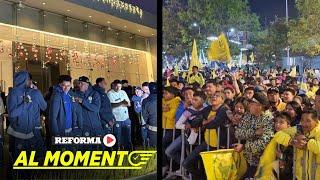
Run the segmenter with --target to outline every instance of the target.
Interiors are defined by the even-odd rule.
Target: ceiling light
[[[68,9],[67,11],[69,12],[72,11]]]
[[[42,5],[45,5],[47,3],[43,2]]]
[[[154,36],[153,32],[151,35]]]
[[[141,32],[141,30],[138,30],[138,32]]]
[[[124,26],[124,28],[127,28],[127,26]]]
[[[89,17],[90,18],[92,18],[91,14]]]

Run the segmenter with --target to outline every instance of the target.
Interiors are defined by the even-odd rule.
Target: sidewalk
[[[146,175],[141,176],[128,179],[129,180],[156,180],[157,178],[157,174],[158,173],[154,172]]]

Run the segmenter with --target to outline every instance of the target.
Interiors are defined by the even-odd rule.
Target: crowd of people
[[[46,150],[91,150],[95,149],[100,150],[132,150],[138,148],[156,147],[157,114],[156,110],[157,98],[157,84],[154,82],[145,82],[140,86],[134,87],[130,86],[127,80],[114,80],[111,84],[111,89],[104,78],[97,78],[94,85],[90,81],[88,77],[82,76],[74,80],[68,75],[60,75],[57,83],[52,87],[43,95],[33,82],[31,74],[26,71],[22,71],[15,74],[13,79],[14,87],[10,89],[7,97],[0,97],[0,115],[7,114],[8,125],[6,131],[9,136],[9,151],[12,156],[12,160],[16,159],[22,150],[33,150],[37,151],[37,157],[41,158]],[[110,149],[107,148],[103,145],[98,146],[90,145],[66,146],[62,145],[54,145],[53,137],[79,136],[80,137],[99,137],[103,138],[107,134],[113,134],[116,138],[116,145]],[[0,154],[3,154],[3,148]]]
[[[162,117],[163,136],[162,143],[162,168],[162,177],[168,177],[182,172],[182,168],[189,173],[193,179],[206,179],[205,169],[200,154],[201,152],[222,149],[234,149],[234,152],[243,154],[247,165],[245,172],[237,178],[242,179],[262,178],[269,179],[273,176],[279,179],[292,179],[293,175],[297,179],[320,179],[320,127],[319,123],[320,111],[320,96],[319,81],[316,76],[313,69],[307,69],[299,76],[279,67],[266,70],[260,70],[256,67],[249,69],[236,68],[212,70],[209,75],[199,71],[198,67],[194,66],[189,74],[183,73],[175,74],[167,72],[163,82]],[[274,161],[279,162],[276,170],[267,170]]]

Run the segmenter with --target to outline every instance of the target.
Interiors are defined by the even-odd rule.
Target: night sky
[[[286,0],[248,0],[252,12],[257,14],[260,18],[261,25],[265,27],[268,24],[275,19],[275,16],[279,17],[285,17],[285,12],[286,8],[285,4]],[[297,11],[294,6],[295,6],[295,0],[288,0],[289,14],[289,18],[293,18],[297,17],[298,12]]]

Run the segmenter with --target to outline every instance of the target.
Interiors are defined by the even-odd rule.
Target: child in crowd
[[[166,87],[165,86],[163,92],[162,107],[162,113],[163,111],[162,117],[162,121],[163,133],[164,133],[162,141],[162,145],[163,151],[162,149],[163,165],[162,163],[163,168],[162,170],[164,176],[169,167],[169,162],[165,154],[165,149],[172,143],[173,139],[174,136],[175,138],[179,136],[179,132],[174,130],[175,124],[175,118],[176,112],[181,101],[180,97],[178,96],[179,92],[177,88],[170,86]]]
[[[282,146],[284,145],[279,145],[276,153],[279,161],[279,175],[280,179],[292,179],[293,155],[293,149],[291,146],[287,147]],[[289,128],[291,123],[291,119],[290,115],[286,112],[279,112],[275,114],[274,122],[275,126],[275,132],[278,132],[283,130]]]

